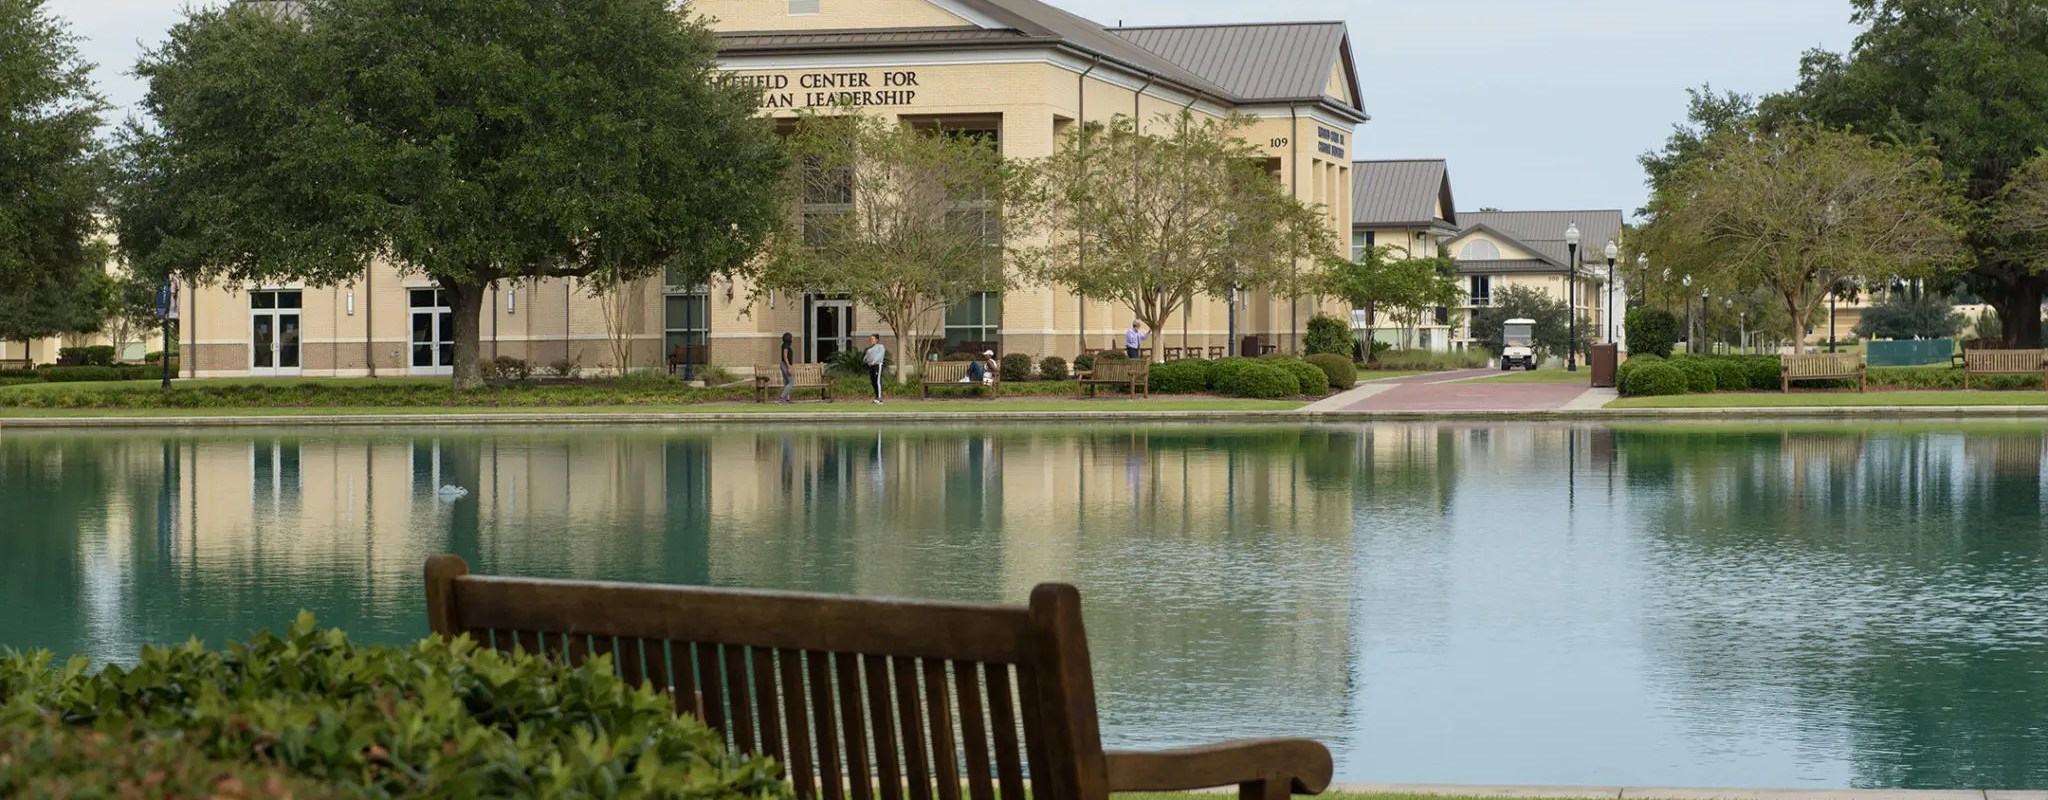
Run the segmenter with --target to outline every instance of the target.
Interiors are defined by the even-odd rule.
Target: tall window
[[[949,352],[955,351],[970,342],[994,342],[998,338],[1001,315],[1001,295],[996,293],[985,292],[976,294],[948,308],[945,316],[944,349]]]
[[[953,207],[947,214],[949,222],[978,232],[986,249],[987,266],[999,267],[1001,260],[1002,234],[1000,208],[985,186],[973,192],[953,198]],[[990,127],[950,127],[941,123],[937,129],[939,135],[955,139],[965,139],[991,149],[1000,149],[1000,134],[998,129]]]
[[[679,283],[683,279],[671,270],[664,278],[664,358],[676,356],[680,348],[687,346],[701,346],[708,343],[709,323],[709,298],[707,285]]]
[[[1351,254],[1353,262],[1363,261],[1367,250],[1375,245],[1375,231],[1353,231]]]
[[[1476,306],[1488,306],[1491,302],[1491,276],[1485,275],[1475,275],[1469,277],[1469,294],[1471,305]]]
[[[805,165],[804,201],[802,210],[805,242],[813,247],[821,245],[828,239],[833,221],[852,212],[854,197],[854,174],[850,167],[828,168],[814,161]]]

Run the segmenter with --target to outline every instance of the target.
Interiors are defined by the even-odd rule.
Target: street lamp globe
[[[1564,234],[1566,243],[1570,246],[1576,247],[1581,238],[1581,234],[1575,223],[1571,223],[1568,227]]]
[[[1607,259],[1611,261],[1616,260],[1619,254],[1619,249],[1617,245],[1614,241],[1610,240],[1606,245],[1604,249],[1604,254]]]

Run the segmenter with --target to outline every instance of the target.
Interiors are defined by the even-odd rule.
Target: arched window
[[[1474,261],[1481,260],[1500,260],[1502,256],[1500,251],[1494,243],[1484,240],[1474,240],[1467,243],[1460,248],[1457,256],[1458,260]]]

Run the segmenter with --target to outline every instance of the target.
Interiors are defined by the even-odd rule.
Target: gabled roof
[[[1348,42],[1343,22],[1305,22],[1293,23],[1135,27],[1109,29],[1113,33],[1216,84],[1242,98],[1268,100],[1300,100],[1325,98],[1332,66],[1338,63]],[[1349,95],[1359,97],[1355,76],[1346,71]]]
[[[1038,0],[944,0],[939,4],[961,11],[976,24],[956,26],[806,30],[720,31],[723,55],[812,53],[972,47],[1062,47],[1086,57],[1093,56],[1195,94],[1230,104],[1299,101],[1316,102],[1361,122],[1368,119],[1357,101],[1359,94],[1343,22],[1111,29]],[[1324,94],[1331,68],[1341,64],[1352,100],[1341,100]],[[1212,39],[1235,42],[1204,51]]]
[[[1445,160],[1416,160],[1355,161],[1351,172],[1353,223],[1355,227],[1430,227],[1442,222],[1454,226],[1458,223]],[[1439,206],[1449,215],[1439,219],[1436,211]]]
[[[1564,231],[1575,223],[1581,232],[1580,253],[1581,263],[1589,264],[1604,260],[1603,250],[1608,240],[1620,244],[1624,221],[1623,212],[1618,209],[1598,210],[1503,212],[1466,212],[1460,215],[1463,223],[1459,237],[1477,228],[1485,228],[1497,236],[1506,237],[1561,267],[1568,263],[1568,248],[1564,240]]]

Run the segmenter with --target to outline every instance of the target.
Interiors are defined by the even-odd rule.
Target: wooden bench
[[[1967,350],[1963,353],[1964,383],[1966,389],[1970,388],[1972,376],[1995,375],[2023,375],[2040,374],[2044,381],[2044,388],[2048,388],[2048,350],[2038,349],[2021,349],[2017,350]]]
[[[925,362],[920,380],[922,397],[929,399],[930,391],[936,388],[971,389],[983,390],[988,398],[993,399],[1000,394],[1000,373],[992,369],[988,371],[988,382],[966,380],[971,362]]]
[[[821,364],[796,364],[791,366],[793,391],[819,391],[823,401],[828,402],[832,401],[832,385],[825,373],[825,367]],[[754,379],[755,399],[757,403],[765,402],[770,391],[779,392],[782,385],[780,365],[756,365]]]
[[[1149,398],[1149,361],[1120,359],[1103,360],[1098,358],[1087,376],[1079,378],[1077,388],[1077,397],[1093,397],[1098,386],[1123,386],[1133,394]]]
[[[1795,381],[1831,380],[1853,378],[1857,380],[1859,393],[1867,388],[1867,376],[1865,363],[1859,354],[1792,354],[1781,356],[1781,391],[1789,392],[1790,384]]]
[[[468,635],[483,646],[545,654],[577,665],[596,654],[611,654],[624,679],[666,692],[679,713],[692,713],[725,737],[732,751],[774,757],[800,800],[1028,800],[1060,799],[1107,800],[1111,792],[1158,792],[1236,786],[1244,800],[1284,800],[1291,793],[1320,794],[1330,783],[1333,761],[1323,745],[1306,739],[1267,739],[1153,752],[1105,751],[1101,743],[1089,652],[1078,592],[1070,585],[1040,584],[1025,607],[672,586],[475,576],[456,555],[428,559],[425,586],[430,628],[438,636]]]

